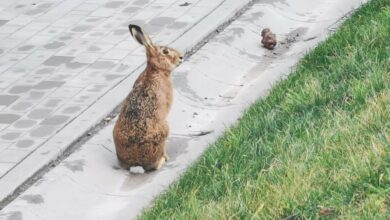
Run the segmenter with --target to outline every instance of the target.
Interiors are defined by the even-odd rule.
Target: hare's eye
[[[163,49],[163,54],[167,55],[169,53],[168,49],[164,48],[166,49]]]

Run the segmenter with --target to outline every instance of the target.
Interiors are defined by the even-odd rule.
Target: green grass
[[[144,212],[140,219],[285,219],[390,219],[390,0],[372,0],[347,20],[336,34],[320,45],[302,60],[293,74],[274,88],[266,99],[259,101],[249,109],[239,123],[227,131],[182,177],[171,189],[158,198],[152,207]],[[321,216],[320,212],[325,208],[333,209],[328,216]]]

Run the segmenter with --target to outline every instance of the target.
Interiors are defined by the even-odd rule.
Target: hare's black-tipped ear
[[[153,46],[153,45],[149,37],[139,26],[130,24],[129,27],[130,32],[134,39],[135,39],[141,44],[145,46]]]

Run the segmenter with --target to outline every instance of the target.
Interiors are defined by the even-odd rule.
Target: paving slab
[[[145,174],[132,174],[125,170],[119,168],[115,153],[112,137],[112,131],[115,120],[111,122],[56,167],[45,175],[0,212],[0,219],[117,219],[134,219],[153,199],[162,192],[186,170],[202,153],[226,128],[236,122],[246,108],[257,99],[265,96],[275,83],[290,73],[292,68],[306,52],[322,41],[326,39],[348,14],[366,1],[362,0],[333,1],[287,0],[273,1],[259,0],[251,8],[219,34],[212,39],[176,70],[173,75],[175,88],[175,100],[169,119],[171,133],[168,142],[168,153],[171,159],[161,170]],[[279,43],[273,52],[267,50],[260,46],[260,32],[263,27],[270,27],[277,35]],[[123,93],[127,93],[138,74],[134,74],[106,94],[111,98]],[[201,137],[190,137],[194,132],[214,130],[212,134]],[[182,47],[182,40],[171,43],[175,47]],[[103,98],[97,106],[108,104]],[[95,118],[94,113],[89,116]]]
[[[6,143],[0,149],[3,155],[0,159],[1,166],[0,179],[0,201],[5,199],[34,174],[59,156],[70,146],[117,107],[127,94],[133,79],[139,72],[145,61],[145,52],[129,35],[127,26],[130,22],[143,25],[157,43],[169,44],[181,40],[182,44],[178,48],[184,51],[191,48],[205,36],[226,20],[230,18],[249,1],[218,0],[206,5],[204,0],[133,0],[121,1],[99,0],[55,0],[45,1],[3,0],[0,4],[0,143]],[[202,34],[189,34],[196,28],[202,28]],[[215,13],[220,14],[217,19],[208,19]]]

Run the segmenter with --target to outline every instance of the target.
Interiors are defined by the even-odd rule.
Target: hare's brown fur
[[[124,101],[120,114],[114,128],[113,135],[118,158],[122,165],[128,168],[132,166],[142,166],[146,171],[151,170],[159,169],[168,158],[166,151],[166,142],[169,132],[167,117],[173,101],[173,85],[171,77],[171,71],[180,63],[182,58],[179,52],[173,49],[166,47],[152,45],[151,42],[142,42],[146,47],[148,63],[146,69],[138,78],[134,84],[133,89]]]

